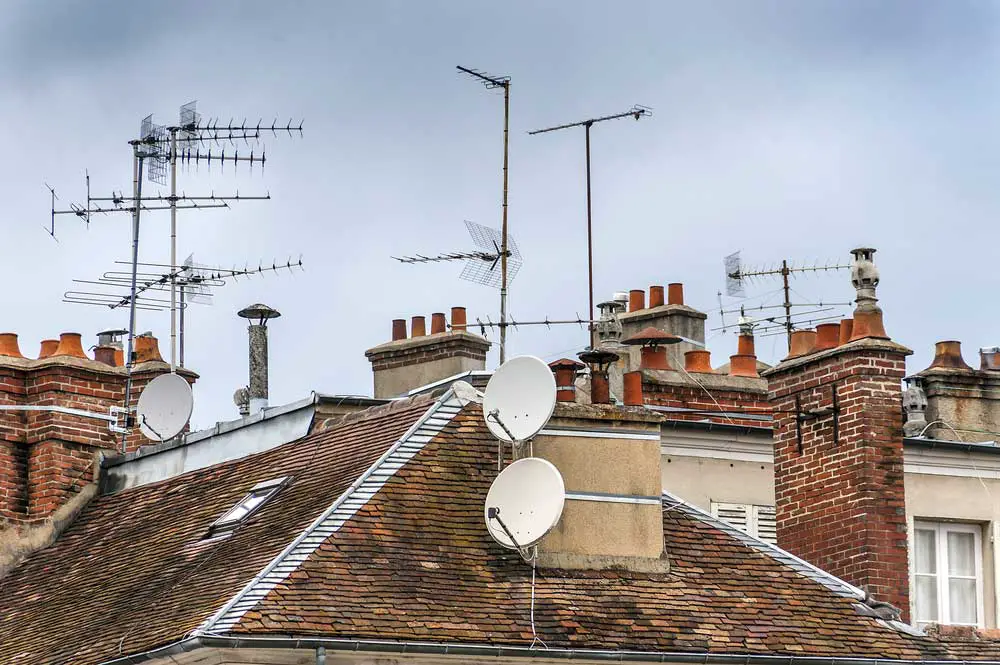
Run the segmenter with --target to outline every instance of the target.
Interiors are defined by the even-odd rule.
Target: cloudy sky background
[[[128,313],[61,303],[74,278],[92,279],[129,256],[130,226],[126,215],[95,217],[89,229],[70,217],[57,218],[58,244],[48,236],[48,181],[66,203],[84,196],[83,174],[89,168],[95,193],[131,187],[129,145],[143,116],[174,123],[179,105],[195,98],[205,116],[306,120],[304,139],[266,138],[268,166],[263,175],[203,169],[181,173],[180,188],[188,193],[271,192],[274,201],[179,215],[179,256],[225,266],[303,255],[306,272],[255,279],[219,289],[213,306],[189,309],[187,365],[199,373],[195,427],[236,416],[231,392],[246,382],[246,334],[236,310],[253,301],[267,302],[284,315],[271,325],[271,402],[283,403],[318,392],[371,394],[370,368],[362,352],[389,337],[391,319],[467,306],[471,317],[497,316],[497,293],[457,279],[462,265],[411,266],[394,263],[389,256],[469,248],[462,219],[499,226],[502,99],[454,72],[457,63],[511,76],[510,227],[526,259],[512,288],[509,308],[517,319],[585,315],[587,304],[582,130],[529,137],[531,129],[627,110],[635,102],[655,109],[650,120],[603,123],[593,133],[596,290],[599,301],[615,291],[683,281],[689,305],[717,311],[724,255],[740,249],[746,262],[848,260],[851,247],[874,245],[883,280],[879,292],[889,334],[915,350],[908,367],[915,372],[929,364],[936,339],[962,339],[967,361],[977,364],[976,348],[1000,343],[996,312],[995,228],[1000,202],[998,7],[988,2],[632,2],[628,3],[428,2],[39,2],[8,0],[0,17],[0,122],[5,129],[0,174],[4,220],[0,267],[5,286],[2,327],[19,333],[22,351],[34,356],[40,340],[69,330],[82,332],[89,347],[97,330],[125,326]],[[512,332],[509,351],[553,359],[580,350],[587,334],[573,326]],[[801,299],[848,300],[854,296],[846,274],[795,280]],[[143,218],[141,259],[167,261],[169,217],[152,213]],[[168,350],[169,315],[141,313],[138,330],[152,330]],[[735,349],[734,335],[710,332],[714,363],[721,364]],[[777,281],[751,285],[748,304],[778,303]],[[782,337],[759,339],[758,354],[769,363],[783,356]]]

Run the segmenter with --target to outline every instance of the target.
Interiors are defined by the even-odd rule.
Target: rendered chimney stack
[[[268,345],[267,322],[271,319],[280,317],[280,312],[266,305],[257,303],[238,311],[238,316],[251,322],[248,327],[249,343],[249,378],[248,393],[249,411],[251,415],[260,411],[268,405]]]
[[[406,337],[406,321],[400,318],[393,322],[393,333],[391,341],[376,346],[366,351],[366,356],[371,363],[373,372],[374,396],[378,398],[397,397],[417,388],[469,371],[485,370],[486,357],[490,344],[485,338],[468,331],[466,308],[452,306],[450,328],[445,313],[432,313],[430,334],[427,333],[425,316],[419,315],[411,317],[410,337]]]

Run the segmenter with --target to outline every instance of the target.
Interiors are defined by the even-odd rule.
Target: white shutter
[[[759,505],[753,506],[756,530],[756,536],[762,540],[772,544],[776,544],[776,519],[774,506]]]
[[[748,506],[744,504],[721,503],[711,502],[711,511],[714,516],[749,534],[748,527]]]

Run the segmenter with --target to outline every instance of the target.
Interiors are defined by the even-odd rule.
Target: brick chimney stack
[[[879,276],[872,259],[874,249],[853,250],[852,282],[858,292],[851,341],[831,348],[834,328],[824,331],[824,343],[817,348],[815,333],[793,336],[793,352],[778,365],[764,373],[774,414],[775,484],[778,544],[792,553],[866,590],[877,600],[893,604],[906,618],[909,606],[907,538],[904,491],[901,387],[905,358],[911,351],[887,338],[874,292]]]
[[[465,307],[452,307],[450,330],[444,313],[434,313],[431,318],[431,333],[427,335],[426,316],[412,316],[410,336],[407,335],[405,319],[394,319],[392,326],[392,340],[365,351],[372,366],[375,398],[396,397],[416,388],[471,370],[484,370],[490,342],[483,337],[468,331]]]

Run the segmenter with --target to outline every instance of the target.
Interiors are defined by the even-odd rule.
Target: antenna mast
[[[500,257],[501,269],[500,302],[500,314],[501,324],[506,323],[507,313],[508,265],[508,166],[509,144],[509,107],[510,77],[506,76],[498,77],[460,66],[455,66],[459,70],[482,82],[487,89],[503,88],[504,96],[503,164],[502,216]],[[502,325],[500,329],[499,356],[499,363],[503,364],[506,360],[506,326]]]
[[[593,254],[592,247],[591,173],[591,162],[590,139],[591,127],[596,123],[621,118],[632,117],[637,120],[642,117],[651,115],[651,110],[647,107],[635,105],[629,111],[617,114],[589,119],[584,121],[545,128],[528,132],[529,136],[582,126],[585,130],[586,172],[587,241],[588,257],[589,319],[594,320]],[[595,349],[595,327],[590,325],[590,347]]]

